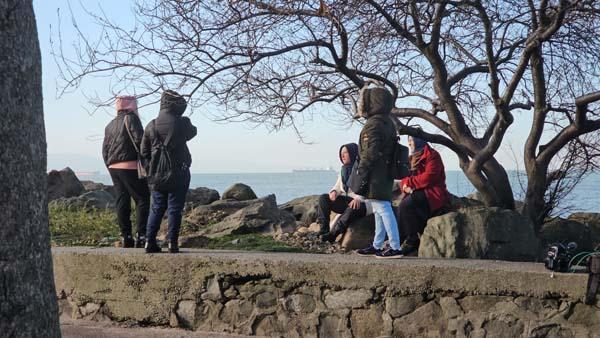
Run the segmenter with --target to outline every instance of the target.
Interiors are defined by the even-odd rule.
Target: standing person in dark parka
[[[158,148],[161,143],[168,142],[167,147],[172,155],[173,171],[173,184],[167,189],[158,190],[152,186],[152,204],[147,227],[147,236],[146,253],[160,252],[161,250],[156,241],[156,236],[165,212],[168,216],[168,231],[169,251],[173,253],[179,252],[178,239],[183,209],[190,182],[190,168],[192,160],[186,142],[192,139],[197,133],[197,128],[191,124],[190,119],[182,116],[187,106],[185,99],[175,91],[167,90],[161,96],[160,110],[158,117],[149,123],[146,127],[141,147],[142,156],[150,162],[154,154],[153,150]],[[170,141],[166,139],[170,136]]]
[[[398,221],[402,234],[407,237],[401,247],[405,255],[417,251],[419,244],[419,234],[422,234],[429,218],[437,211],[441,209],[449,203],[450,197],[446,187],[444,166],[440,154],[429,146],[427,142],[416,137],[409,136],[408,145],[411,152],[410,159],[411,175],[401,180],[400,187],[406,195],[400,204],[398,214]]]
[[[135,247],[140,248],[145,246],[146,225],[149,212],[150,194],[146,178],[138,178],[138,165],[140,145],[143,134],[143,128],[138,115],[136,98],[132,96],[121,96],[116,99],[117,116],[106,126],[102,150],[103,158],[113,182],[116,194],[116,212],[122,238],[122,247],[127,248]],[[134,240],[132,236],[131,211],[131,197],[135,200],[137,232]]]
[[[380,258],[398,258],[402,257],[398,227],[391,204],[393,185],[392,160],[396,138],[396,130],[390,116],[394,103],[393,97],[385,88],[372,88],[364,91],[359,103],[363,107],[358,110],[367,120],[360,134],[360,159],[358,171],[362,173],[368,173],[368,191],[365,196],[372,207],[375,218],[375,235],[372,246],[356,251],[361,255],[374,255]],[[388,235],[390,249],[383,251],[383,246],[386,234]]]

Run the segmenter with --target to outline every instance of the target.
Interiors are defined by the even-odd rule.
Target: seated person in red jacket
[[[422,234],[429,218],[437,211],[449,203],[449,194],[446,188],[444,165],[439,153],[430,147],[426,141],[418,138],[409,136],[408,141],[410,151],[409,155],[411,175],[401,180],[400,187],[405,196],[400,204],[398,212],[398,222],[401,238],[406,238],[401,248],[404,254],[416,251],[419,245],[419,235]]]

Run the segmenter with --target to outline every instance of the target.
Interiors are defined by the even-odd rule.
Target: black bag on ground
[[[395,141],[393,155],[391,161],[390,167],[391,175],[394,179],[402,179],[410,175],[409,164],[409,149],[405,146],[400,143],[400,136],[398,135]]]
[[[151,158],[147,172],[149,185],[155,190],[170,190],[175,184],[176,177],[175,172],[177,169],[173,154],[168,146],[171,139],[172,139],[174,128],[172,128],[164,141],[161,140],[157,131],[155,121],[153,120],[153,125],[154,137],[156,141],[156,146],[153,145]]]
[[[359,171],[359,158],[354,162],[350,176],[348,179],[348,186],[354,193],[365,197],[368,192],[369,186],[369,172],[363,169],[363,172]]]

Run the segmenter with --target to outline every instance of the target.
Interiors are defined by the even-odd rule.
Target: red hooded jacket
[[[444,165],[438,152],[433,149],[428,145],[425,145],[415,173],[403,179],[400,184],[400,189],[405,185],[415,190],[423,190],[427,198],[431,212],[438,210],[449,202],[449,194],[446,187],[445,180],[446,179]]]

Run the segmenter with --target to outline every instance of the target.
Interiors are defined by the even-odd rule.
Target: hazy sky
[[[190,118],[198,128],[198,136],[188,143],[193,158],[192,173],[286,172],[296,168],[320,168],[332,166],[337,168],[340,164],[337,153],[341,144],[358,141],[360,125],[332,121],[328,109],[324,108],[311,119],[300,126],[305,139],[313,144],[302,144],[292,129],[271,133],[265,127],[238,123],[216,123],[207,118],[211,112],[200,108]],[[58,21],[57,9],[61,12],[63,44],[67,46],[74,37],[67,0],[33,0],[42,51],[44,108],[48,148],[48,170],[70,166],[76,171],[105,170],[101,157],[101,149],[104,127],[114,116],[114,111],[102,111],[92,114],[88,113],[90,107],[81,91],[102,93],[108,91],[105,81],[89,80],[82,82],[82,88],[57,98],[57,81],[58,69],[51,54],[51,36],[56,42]],[[504,144],[497,157],[508,170],[516,167],[512,147],[520,159],[527,128],[531,124],[528,112],[515,113],[516,122],[507,133]],[[131,8],[133,1],[125,0],[81,0],[88,10],[97,11],[100,3],[107,14],[118,22],[132,21]],[[458,162],[455,155],[441,146],[435,148],[441,151],[447,170],[458,170]],[[144,125],[158,114],[158,105],[141,108],[140,113]],[[71,6],[77,15],[85,16],[80,13],[80,1],[71,1]],[[78,20],[83,29],[98,35],[93,26],[85,26],[85,20]]]

